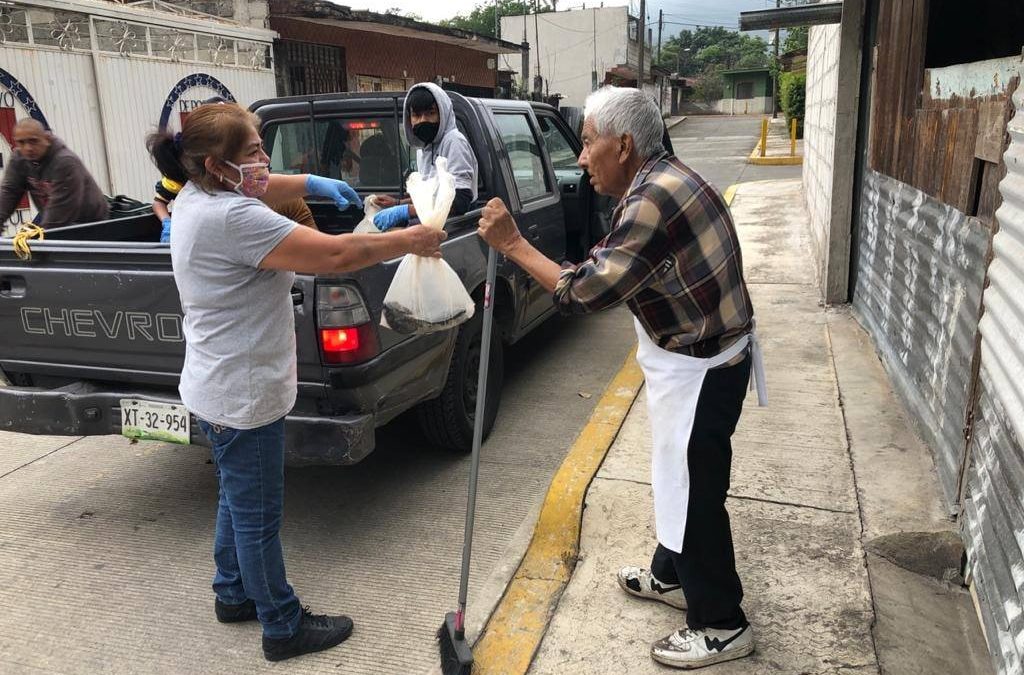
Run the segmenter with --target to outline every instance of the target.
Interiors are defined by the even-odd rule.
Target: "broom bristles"
[[[437,633],[441,662],[442,671],[444,675],[471,675],[473,662],[472,653],[467,642],[463,639],[455,638],[455,613],[448,613]]]

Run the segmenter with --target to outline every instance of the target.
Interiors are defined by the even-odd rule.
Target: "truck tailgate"
[[[42,373],[50,376],[176,386],[184,357],[182,314],[167,247],[150,244],[77,242],[34,243],[32,260],[19,261],[6,245],[0,253],[0,325],[7,327],[0,350],[0,367],[7,373]],[[299,345],[300,361],[319,371],[320,366],[314,345]],[[310,292],[293,294],[299,304],[312,301],[312,279],[308,280]]]

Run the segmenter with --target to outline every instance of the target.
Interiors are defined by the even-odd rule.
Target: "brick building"
[[[498,54],[521,54],[520,45],[456,29],[443,28],[394,15],[355,10],[319,0],[270,0],[269,27],[280,34],[275,49],[279,95],[289,95],[343,91],[402,91],[415,82],[433,81],[448,89],[470,95],[490,97],[509,93],[509,78],[497,70]]]

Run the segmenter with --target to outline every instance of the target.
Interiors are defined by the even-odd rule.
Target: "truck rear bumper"
[[[180,404],[179,400],[165,395],[128,390],[116,392],[91,390],[84,382],[76,385],[50,390],[31,387],[0,386],[0,430],[41,435],[74,436],[121,434],[121,398],[132,398]],[[373,450],[375,422],[372,414],[359,414],[332,416],[310,416],[294,413],[286,417],[285,462],[290,466],[313,465],[344,465],[358,463]],[[191,416],[191,439],[193,444],[206,446],[210,443],[201,432],[195,417]]]

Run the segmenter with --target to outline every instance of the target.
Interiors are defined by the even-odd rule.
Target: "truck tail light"
[[[321,330],[321,341],[324,353],[340,353],[357,351],[360,345],[359,332],[357,328],[343,328],[337,329],[325,328]]]
[[[358,289],[348,284],[318,285],[316,291],[317,321],[322,363],[333,365],[343,365],[363,362],[379,354],[379,341],[376,328],[371,321],[371,315]]]

